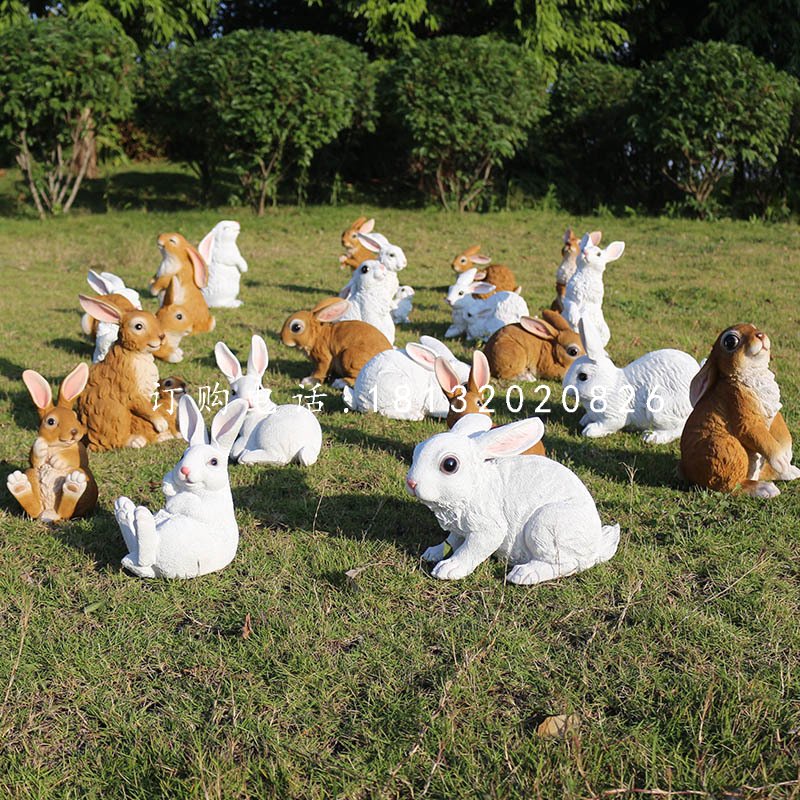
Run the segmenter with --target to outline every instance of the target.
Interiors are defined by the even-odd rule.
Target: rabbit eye
[[[294,333],[299,333],[303,331],[304,326],[301,321],[293,321],[290,326],[290,330]]]
[[[183,320],[184,316],[182,313],[177,313],[176,315],[176,319],[179,320]]]
[[[217,466],[218,464],[219,463],[217,458],[215,457],[214,457],[210,459],[209,464],[212,466]]]
[[[466,258],[462,256],[460,259],[460,263],[464,264],[467,263],[467,259]]]
[[[364,274],[365,274],[369,272],[369,266],[365,265],[362,265],[361,269],[360,267],[360,271]]]
[[[459,465],[458,459],[452,456],[447,456],[440,463],[440,470],[444,473],[449,474],[453,474],[458,471]]]
[[[577,377],[579,381],[586,381],[588,377],[588,375],[584,372],[580,372]]]
[[[47,425],[52,426],[56,425],[56,419],[50,416],[47,420]]]
[[[736,349],[740,342],[740,338],[738,334],[734,332],[729,332],[723,336],[721,344],[722,343],[723,348],[729,352],[731,352]]]
[[[140,322],[138,322],[134,324],[134,326],[135,330],[140,331],[144,329],[144,324]]]
[[[176,244],[177,246],[177,239],[174,237],[170,237],[169,240],[172,244]]]
[[[568,347],[567,347],[566,351],[568,355],[574,357],[578,355],[579,353],[579,349],[576,345],[572,345]]]
[[[458,296],[464,296],[465,292],[462,290],[463,291],[459,291]]]

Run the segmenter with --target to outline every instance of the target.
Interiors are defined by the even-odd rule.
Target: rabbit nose
[[[413,492],[416,488],[418,484],[415,480],[412,479],[407,477],[406,479],[406,483],[410,490]]]
[[[76,428],[72,428],[70,432],[72,436],[76,436],[78,432],[78,429]]]
[[[165,339],[165,334],[162,332],[163,333],[159,334],[159,340],[162,341]]]
[[[190,469],[186,466],[182,466],[180,469],[180,473],[186,477],[188,477],[190,473]]]
[[[759,331],[755,335],[755,337],[763,341],[764,337],[765,339],[765,335],[764,333]]]

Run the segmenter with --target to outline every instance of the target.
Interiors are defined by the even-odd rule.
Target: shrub
[[[651,64],[642,71],[634,89],[636,112],[632,118],[632,125],[640,142],[651,148],[664,175],[687,196],[687,205],[702,217],[717,203],[712,195],[722,178],[732,173],[738,160],[746,169],[764,170],[773,166],[788,135],[793,101],[797,88],[796,80],[760,59],[744,47],[717,42],[706,42],[672,52],[662,61]]]
[[[136,47],[132,41],[109,26],[77,20],[51,17],[7,28],[0,35],[0,135],[10,141],[39,215],[69,211],[98,147],[114,145],[117,138],[116,123],[129,115],[132,110]]]
[[[545,83],[534,56],[516,45],[489,37],[467,38],[451,36],[421,42],[397,60],[393,72],[393,89],[396,114],[406,128],[412,141],[412,169],[420,175],[424,187],[447,208],[456,207],[462,211],[474,206],[491,179],[493,169],[514,155],[526,139],[531,125],[546,108]]]

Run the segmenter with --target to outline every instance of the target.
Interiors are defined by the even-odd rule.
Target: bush
[[[0,135],[10,142],[40,217],[49,213],[68,212],[74,201],[83,178],[96,157],[97,147],[117,145],[116,123],[126,118],[132,110],[136,47],[132,41],[110,26],[77,20],[49,17],[8,28],[0,34]]]
[[[474,207],[491,180],[493,169],[512,157],[525,141],[532,123],[546,110],[545,83],[534,56],[516,45],[489,37],[467,38],[450,36],[421,42],[397,61],[393,73],[393,89],[395,110],[412,140],[412,168],[421,178],[424,188],[447,208],[456,207],[461,211]]]
[[[686,205],[699,216],[707,216],[718,203],[712,195],[722,179],[732,174],[737,162],[745,169],[761,171],[774,165],[789,133],[793,102],[798,87],[795,79],[758,58],[744,47],[717,42],[706,42],[669,53],[664,60],[650,65],[642,71],[634,90],[636,111],[631,120],[639,142],[652,150],[664,175],[687,196]]]

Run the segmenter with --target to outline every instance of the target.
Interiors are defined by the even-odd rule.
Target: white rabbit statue
[[[394,296],[398,286],[392,284],[390,276],[395,274],[390,272],[379,260],[366,260],[354,272],[349,284],[350,290],[347,298],[350,304],[348,310],[336,321],[359,320],[371,324],[383,333],[392,345],[395,339],[395,324],[391,314],[394,303]]]
[[[590,320],[600,333],[603,346],[607,344],[611,337],[610,330],[604,319],[602,307],[604,294],[603,276],[607,263],[617,260],[623,255],[625,243],[621,241],[611,242],[604,250],[598,246],[602,234],[599,230],[583,235],[579,245],[576,270],[567,283],[563,303],[563,315],[572,328],[577,331],[579,319]]]
[[[398,273],[407,266],[407,259],[403,250],[399,246],[391,244],[385,236],[379,233],[371,233],[367,235],[359,233],[357,238],[364,249],[376,254],[376,260],[383,264],[387,271],[386,280],[386,290],[391,293],[393,301],[392,310],[396,309],[399,299],[397,295],[399,287]],[[350,280],[338,295],[343,298],[349,299],[357,277],[358,267],[353,272]]]
[[[208,281],[202,292],[209,307],[223,307],[236,308],[242,305],[242,301],[238,299],[240,288],[240,276],[248,270],[247,263],[240,253],[237,243],[240,227],[239,221],[224,220],[217,223],[198,245],[198,250],[208,266]]]
[[[395,324],[404,324],[409,322],[409,316],[413,308],[413,303],[412,299],[415,294],[415,290],[409,285],[401,285],[397,290],[393,299],[394,308],[392,308],[391,313],[392,318]]]
[[[570,366],[562,381],[566,393],[569,386],[586,412],[580,421],[583,436],[595,438],[605,436],[625,428],[644,431],[643,440],[647,443],[668,443],[680,437],[685,423],[692,410],[689,387],[692,380],[699,370],[699,364],[690,354],[674,349],[665,349],[649,352],[622,368],[618,368],[606,353],[600,333],[590,320],[580,320],[579,331],[586,354],[576,359]]]
[[[87,281],[91,288],[100,296],[119,295],[128,300],[135,309],[142,309],[139,293],[135,290],[127,287],[122,279],[110,272],[103,272],[99,273],[90,269],[87,276]],[[120,326],[114,323],[94,321],[88,314],[83,314],[81,322],[82,330],[87,336],[91,336],[94,330],[95,346],[92,359],[94,364],[104,360],[110,348],[117,339]]]
[[[448,289],[445,300],[452,310],[452,322],[445,333],[445,338],[452,338],[463,335],[467,332],[466,310],[471,296],[473,292],[491,292],[495,288],[490,284],[476,281],[477,268],[470,268],[459,274],[455,282]]]
[[[231,460],[243,464],[282,464],[297,463],[304,466],[311,466],[317,461],[322,445],[321,427],[314,413],[307,407],[295,404],[276,405],[270,398],[271,390],[261,385],[268,363],[268,348],[262,337],[253,334],[245,375],[238,359],[224,343],[218,342],[215,347],[216,363],[230,383],[230,398],[246,400],[248,409],[244,423],[230,453]]]
[[[362,367],[352,388],[345,386],[343,390],[343,399],[349,409],[364,412],[374,412],[393,419],[420,420],[427,417],[446,418],[449,408],[449,400],[441,391],[434,372],[434,367],[437,356],[445,358],[455,371],[462,383],[466,382],[469,375],[469,365],[459,361],[445,345],[432,337],[422,336],[419,344],[409,342],[403,350],[388,350],[377,354]]]
[[[498,330],[506,325],[518,323],[523,316],[530,316],[526,302],[518,292],[500,291],[482,299],[472,295],[466,296],[462,302],[463,313],[466,324],[466,338],[470,340],[480,339],[486,341]],[[475,291],[480,292],[485,291],[479,288]],[[492,284],[482,284],[487,287]]]
[[[244,401],[233,401],[219,411],[213,419],[210,440],[200,410],[190,395],[183,395],[179,401],[178,416],[180,432],[189,444],[176,466],[164,478],[162,486],[166,506],[154,515],[144,506],[136,507],[130,498],[123,496],[115,501],[115,516],[128,550],[121,564],[138,577],[191,578],[222,569],[232,561],[237,551],[239,536],[227,470],[228,454],[246,415],[247,405]]]
[[[582,481],[566,467],[543,456],[518,455],[541,439],[544,427],[539,419],[531,418],[494,428],[488,414],[466,414],[448,432],[437,434],[416,446],[406,481],[406,490],[433,511],[438,523],[448,534],[446,541],[423,552],[424,561],[438,562],[431,572],[435,578],[453,580],[468,576],[481,563],[493,555],[511,567],[506,580],[518,584],[535,584],[579,572],[611,558],[617,550],[620,533],[619,525],[602,526],[593,498]]]

